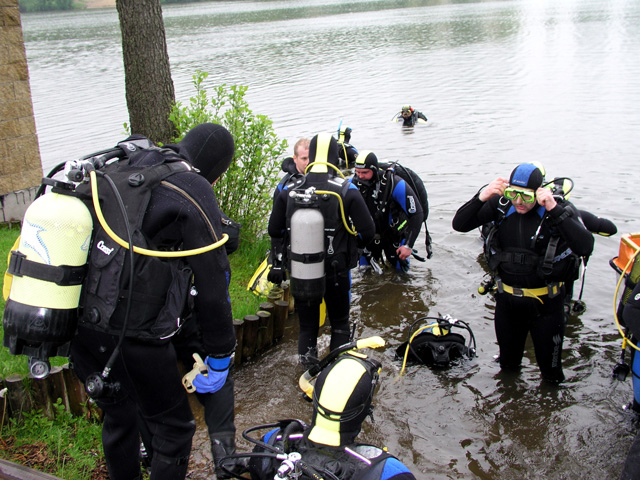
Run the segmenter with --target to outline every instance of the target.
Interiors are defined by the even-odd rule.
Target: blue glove
[[[208,372],[206,375],[200,374],[196,375],[192,383],[198,393],[216,393],[225,383],[228,375],[231,357],[218,358],[214,358],[207,356],[204,363],[207,365]]]

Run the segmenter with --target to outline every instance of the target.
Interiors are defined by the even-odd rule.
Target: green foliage
[[[234,160],[228,170],[215,185],[214,189],[222,210],[230,217],[242,224],[244,233],[250,237],[257,238],[264,234],[272,202],[273,192],[278,182],[279,163],[277,159],[287,148],[287,140],[279,140],[274,131],[271,120],[263,115],[253,114],[244,97],[249,87],[220,85],[215,87],[210,98],[203,84],[208,76],[206,72],[197,71],[193,78],[196,94],[190,98],[189,105],[184,106],[178,101],[170,113],[170,118],[180,135],[173,141],[179,141],[192,127],[205,122],[211,122],[223,125],[231,132],[235,142],[235,151]]]
[[[14,243],[20,234],[20,225],[15,225],[11,226],[5,225],[0,225],[0,272],[3,276],[7,266],[7,256]],[[0,348],[0,378],[5,377],[13,373],[26,373],[28,370],[26,357],[22,356],[15,356],[10,354],[8,349],[4,348]],[[5,304],[4,297],[0,297],[0,307],[3,313]],[[3,338],[3,329],[0,328],[0,343]]]
[[[24,412],[20,420],[13,419],[2,429],[2,438],[13,440],[13,451],[20,450],[21,446],[25,447],[25,452],[34,445],[43,447],[38,456],[48,460],[39,462],[40,467],[47,467],[48,472],[65,479],[87,479],[92,477],[91,472],[97,469],[103,457],[101,441],[101,424],[74,416],[66,411],[61,399],[57,400],[53,417],[48,419],[41,411]]]
[[[270,241],[268,237],[263,237],[259,239],[243,239],[240,245],[240,249],[229,257],[232,274],[229,290],[234,318],[241,319],[246,315],[251,314],[255,314],[259,309],[259,304],[265,301],[264,297],[257,296],[247,290],[247,285],[253,274],[265,257],[270,245]]]

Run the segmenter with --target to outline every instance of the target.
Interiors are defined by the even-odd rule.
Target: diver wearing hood
[[[390,170],[381,170],[377,157],[373,152],[363,151],[357,156],[355,164],[355,173],[350,181],[358,188],[364,199],[370,213],[374,219],[376,230],[376,237],[366,248],[372,258],[377,261],[382,261],[383,253],[389,263],[397,270],[407,271],[409,267],[409,259],[413,252],[413,248],[419,234],[424,218],[424,214],[421,203],[416,194],[407,182]],[[364,255],[360,260],[360,265],[367,265],[370,260]]]
[[[350,142],[352,130],[350,127],[341,126],[338,130],[338,139],[337,137],[338,146],[339,168],[343,168],[348,169],[353,168],[358,151]]]
[[[268,232],[272,240],[273,267],[269,273],[268,280],[278,285],[285,277],[285,265],[292,275],[291,292],[295,301],[300,323],[298,350],[301,362],[306,363],[317,358],[317,338],[319,330],[320,306],[324,297],[331,328],[331,350],[349,341],[351,333],[349,320],[351,276],[349,270],[357,265],[357,248],[373,240],[375,226],[358,189],[342,178],[336,177],[334,169],[338,165],[337,140],[329,134],[319,134],[312,138],[309,149],[310,167],[306,176],[287,184],[276,198],[268,225]],[[308,227],[303,227],[303,237],[298,239],[292,238],[297,224],[293,217],[308,214],[323,223],[315,235]],[[298,280],[291,265],[299,266],[303,270],[313,268],[313,277]],[[309,250],[312,246],[318,250]]]
[[[404,105],[399,113],[396,117],[396,121],[402,121],[404,127],[413,127],[417,123],[421,121],[426,123],[428,120],[426,116],[422,112],[415,110],[412,106],[408,105]]]
[[[323,369],[316,379],[312,395],[313,411],[312,422],[309,426],[298,420],[281,421],[279,427],[267,433],[261,441],[285,453],[298,452],[301,456],[300,460],[307,468],[302,470],[301,479],[322,478],[336,478],[340,480],[416,480],[414,476],[406,466],[384,449],[356,441],[364,420],[373,413],[372,401],[379,382],[380,363],[359,353],[354,354],[344,353]],[[249,466],[252,480],[262,480],[273,479],[280,462],[266,458],[252,457]],[[257,446],[253,452],[265,451],[263,447]]]
[[[557,202],[549,188],[542,188],[543,174],[536,165],[525,163],[517,166],[512,172],[509,180],[499,177],[482,189],[470,200],[458,209],[451,224],[456,231],[467,232],[489,223],[494,222],[494,231],[486,241],[489,268],[495,271],[498,288],[495,298],[495,329],[500,352],[500,365],[502,369],[516,370],[520,368],[527,336],[531,333],[537,362],[544,380],[556,384],[564,380],[561,358],[564,329],[563,308],[565,293],[564,281],[574,277],[576,256],[590,256],[595,240],[577,216]]]
[[[126,480],[140,477],[138,410],[153,434],[151,479],[182,479],[186,475],[195,423],[182,382],[171,337],[180,326],[191,279],[198,293],[193,299],[209,376],[200,376],[196,391],[204,393],[216,392],[225,385],[236,341],[228,292],[230,269],[225,249],[216,248],[194,256],[163,258],[131,253],[94,222],[89,271],[84,284],[78,332],[71,345],[72,364],[91,396],[103,411],[103,446],[110,478]],[[227,130],[216,124],[203,124],[193,128],[177,145],[126,150],[129,157],[104,167],[103,173],[111,178],[127,209],[129,229],[133,231],[133,245],[158,250],[191,250],[222,241],[221,213],[210,184],[228,168],[233,156],[233,139]],[[117,206],[117,197],[106,181],[99,177],[98,187],[105,221],[122,238],[127,238],[123,217]]]

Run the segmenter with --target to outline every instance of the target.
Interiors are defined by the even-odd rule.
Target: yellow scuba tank
[[[66,194],[49,192],[37,198],[29,207],[24,216],[18,249],[12,251],[7,272],[13,277],[3,317],[4,336],[3,343],[13,355],[23,354],[29,357],[29,365],[32,375],[39,379],[49,374],[48,357],[66,355],[77,325],[77,311],[85,272],[93,225],[92,217],[88,209],[80,199]]]

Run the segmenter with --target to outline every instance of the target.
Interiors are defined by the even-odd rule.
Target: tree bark
[[[174,85],[172,81],[160,0],[115,0],[120,21],[125,79],[126,98],[129,115],[131,133],[142,134],[156,143],[168,143],[175,135],[175,128],[168,118],[175,99]]]

